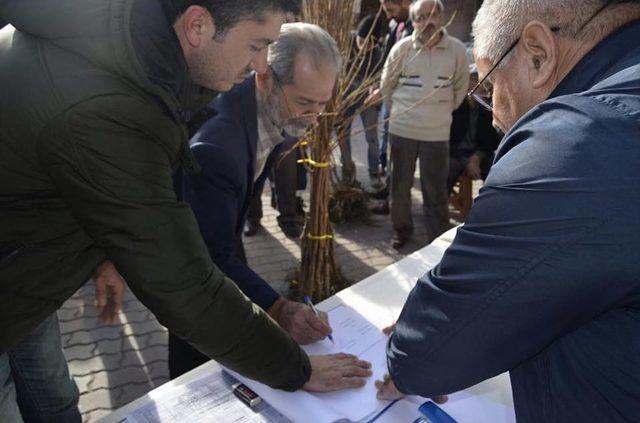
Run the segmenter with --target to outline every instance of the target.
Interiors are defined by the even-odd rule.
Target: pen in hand
[[[311,300],[308,296],[304,296],[303,298],[305,303],[306,304],[310,307],[315,314],[315,315],[319,317],[320,316],[318,312],[314,306]],[[327,336],[332,343],[335,343],[331,334],[328,334]]]

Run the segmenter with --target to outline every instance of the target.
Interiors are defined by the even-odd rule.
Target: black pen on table
[[[315,307],[314,306],[311,300],[308,296],[305,295],[303,298],[305,303],[310,307],[315,314],[315,315],[319,317],[319,313]],[[328,334],[327,337],[332,341],[330,342],[335,343],[331,334]]]

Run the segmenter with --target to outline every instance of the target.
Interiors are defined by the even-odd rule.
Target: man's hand
[[[481,179],[482,176],[481,171],[481,158],[476,154],[472,154],[469,158],[466,168],[466,172],[467,176],[473,180]]]
[[[375,386],[377,390],[377,399],[382,400],[387,400],[391,401],[402,398],[405,395],[399,391],[396,387],[394,383],[389,374],[385,374],[384,378],[381,382],[380,380],[375,381]]]
[[[386,374],[383,381],[376,381],[375,385],[378,391],[377,394],[377,398],[380,400],[388,400],[390,401],[402,398],[405,395],[398,390],[389,374]],[[432,398],[432,401],[438,404],[442,404],[448,401],[447,395],[440,395]]]
[[[392,334],[395,329],[397,321],[393,323],[393,324],[382,329],[384,335],[389,336]]]
[[[100,312],[99,319],[102,323],[111,325],[119,322],[118,314],[122,306],[125,282],[112,263],[108,260],[99,265],[93,275],[93,279],[95,283],[95,306]]]
[[[268,314],[286,331],[287,331],[296,342],[302,345],[313,343],[326,338],[332,331],[328,323],[328,318],[325,312],[320,312],[318,317],[310,307],[304,304],[288,300],[282,297],[268,310]]]
[[[320,356],[309,356],[312,368],[310,380],[304,385],[303,389],[312,392],[324,392],[363,387],[366,383],[365,379],[372,375],[370,363],[360,360],[355,356],[343,353]]]

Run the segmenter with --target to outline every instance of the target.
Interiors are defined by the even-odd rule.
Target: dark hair
[[[385,34],[388,30],[387,21],[383,16],[383,14],[370,14],[363,18],[358,25],[356,32],[358,36],[362,38],[366,38],[370,34],[374,41],[375,42],[379,41]]]
[[[301,12],[301,6],[302,0],[173,0],[176,7],[177,17],[181,15],[191,6],[196,5],[206,8],[214,19],[216,27],[216,37],[223,37],[226,32],[242,21],[263,21],[265,12],[283,12],[288,14],[299,15]]]

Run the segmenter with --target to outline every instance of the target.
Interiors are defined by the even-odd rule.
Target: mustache
[[[425,25],[421,32],[423,33],[429,31],[429,30],[433,30],[437,29],[435,24],[430,23],[426,25]]]
[[[436,25],[429,23],[423,29],[418,32],[417,36],[420,41],[426,41],[437,36],[438,33],[442,31],[442,27],[438,28]]]

